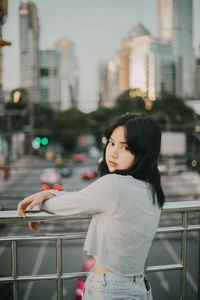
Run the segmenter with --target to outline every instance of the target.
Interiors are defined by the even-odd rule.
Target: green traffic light
[[[40,137],[36,137],[35,140],[36,143],[41,144],[42,141]]]
[[[42,137],[42,145],[44,145],[44,146],[48,144],[48,140],[45,136],[43,139]]]

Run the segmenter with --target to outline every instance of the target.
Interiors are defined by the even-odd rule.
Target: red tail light
[[[47,184],[43,184],[42,187],[44,190],[49,190],[50,188],[51,187]]]
[[[59,184],[54,184],[53,187],[53,189],[58,190],[58,191],[61,190],[61,185]]]
[[[87,175],[88,178],[91,179],[95,177],[95,176],[94,172],[88,172]]]
[[[79,155],[77,154],[75,154],[74,157],[74,161],[79,161],[80,159]]]

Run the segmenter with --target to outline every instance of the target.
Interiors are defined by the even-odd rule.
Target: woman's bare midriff
[[[97,273],[114,273],[112,271],[106,268],[105,268],[96,262],[96,261],[95,259],[94,268],[94,272]]]

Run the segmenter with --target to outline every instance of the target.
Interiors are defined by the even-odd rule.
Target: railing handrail
[[[35,211],[25,214],[28,216],[25,218],[19,217],[16,210],[8,210],[6,211],[0,211],[0,223],[14,223],[34,221],[54,220],[63,219],[67,220],[67,219],[71,220],[80,219],[88,219],[92,217],[87,215],[65,216],[60,216],[56,215],[43,211]],[[186,201],[170,202],[166,202],[163,207],[162,209],[162,213],[182,213],[186,212],[188,213],[196,211],[200,211],[200,200],[196,200],[194,201]]]
[[[86,235],[86,232],[74,232],[75,233],[41,235],[41,236],[36,235],[22,236],[8,236],[0,237],[0,243],[9,242],[11,247],[12,275],[7,277],[1,277],[0,282],[13,283],[13,292],[14,300],[18,300],[18,290],[17,286],[18,282],[29,281],[48,280],[57,280],[57,299],[63,299],[62,286],[62,280],[66,279],[82,277],[86,274],[81,272],[75,273],[62,273],[62,240],[69,239],[69,240],[78,239],[84,239]],[[186,300],[186,281],[187,259],[187,233],[190,231],[200,231],[200,223],[193,225],[188,224],[188,213],[193,212],[200,212],[200,200],[194,201],[166,202],[162,210],[162,214],[166,214],[177,213],[182,215],[182,224],[178,226],[162,227],[158,227],[157,234],[164,233],[170,233],[181,232],[181,257],[179,263],[168,265],[146,266],[146,272],[154,272],[174,270],[181,270],[181,275],[180,300]],[[18,276],[17,269],[17,241],[22,241],[45,240],[56,240],[56,259],[57,273],[54,274],[22,276]],[[28,213],[26,218],[19,217],[16,210],[10,211],[0,211],[0,223],[22,223],[30,221],[36,221],[67,220],[88,219],[92,216],[85,215],[67,216],[59,216],[43,211],[36,211]],[[198,299],[200,299],[200,290],[198,290]]]

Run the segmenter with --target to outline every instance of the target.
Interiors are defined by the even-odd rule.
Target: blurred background
[[[32,1],[0,0],[0,201],[0,211],[15,210],[18,202],[31,193],[50,188],[71,191],[80,189],[97,178],[98,161],[101,157],[104,143],[104,131],[110,120],[116,116],[126,112],[147,113],[158,121],[162,131],[161,154],[159,160],[159,167],[167,201],[188,201],[200,199],[200,42],[200,0],[92,0],[38,0]],[[50,243],[20,245],[19,257],[20,271],[24,274],[38,274],[42,272],[53,272],[47,262],[53,260],[55,249]],[[179,281],[175,271],[150,274],[155,300],[168,299],[177,300],[179,292]],[[163,241],[160,236],[155,239],[150,255],[150,263],[158,263],[159,259],[176,262],[180,259],[180,235],[169,234],[168,238]],[[198,234],[192,233],[189,240],[188,257],[187,291],[189,300],[198,299],[198,272],[196,265],[199,250]],[[82,251],[82,241],[64,244],[66,271],[71,272],[90,268],[88,259]],[[39,283],[20,284],[20,299],[39,299],[38,293],[48,295],[47,299],[56,299],[55,289],[54,285],[39,286]],[[72,222],[52,223],[41,229],[41,233],[52,232],[68,232],[87,229],[88,221]],[[0,276],[10,276],[9,247],[0,246]],[[24,225],[7,225],[1,227],[1,235],[30,234]],[[75,290],[83,289],[74,281],[65,281],[64,294],[69,300],[79,297]],[[1,299],[12,299],[12,290],[9,284],[0,284]],[[161,225],[178,224],[181,219],[164,216],[161,220]],[[190,221],[194,223],[200,218],[192,213]],[[31,264],[27,264],[31,256],[35,258]]]

